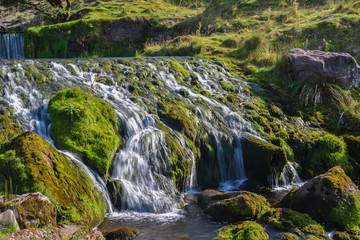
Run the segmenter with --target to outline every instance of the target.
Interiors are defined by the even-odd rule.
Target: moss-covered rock
[[[0,175],[2,179],[17,179],[13,189],[14,192],[19,194],[38,191],[48,197],[56,206],[58,217],[58,221],[70,221],[78,223],[82,223],[90,227],[96,226],[103,218],[107,210],[107,207],[104,198],[85,173],[76,168],[70,159],[64,155],[57,152],[49,143],[33,132],[26,132],[12,140],[3,147],[4,156],[11,154],[12,158],[6,163],[10,166],[17,166],[21,171],[21,178],[14,178],[20,173],[15,171],[7,171],[8,168],[0,169]]]
[[[227,226],[220,229],[218,236],[214,239],[219,240],[239,240],[237,239],[246,240],[267,240],[269,237],[265,232],[263,227],[259,224],[255,222],[251,221],[246,221],[241,223],[234,225]]]
[[[118,228],[109,232],[105,232],[103,233],[106,239],[109,240],[129,240],[133,239],[138,235],[140,231],[137,229],[125,227],[121,227],[119,228]]]
[[[127,195],[126,190],[120,180],[112,180],[107,183],[107,188],[109,192],[110,196],[110,198],[114,207],[118,210],[120,210],[127,206],[123,205],[125,204],[125,199],[123,198]]]
[[[266,213],[262,216],[261,220],[268,224],[272,227],[279,230],[286,230],[291,231],[296,230],[301,232],[306,235],[314,235],[320,237],[325,237],[325,231],[323,227],[318,223],[312,219],[310,217],[308,214],[300,213],[292,210],[286,209],[276,208],[278,209],[271,209]]]
[[[116,113],[106,102],[98,98],[89,95],[77,88],[59,91],[52,99],[49,104],[49,110],[52,120],[50,132],[56,146],[60,149],[72,151],[81,154],[86,164],[94,168],[101,176],[106,177],[114,156],[122,141],[118,131],[118,122]]]
[[[345,232],[335,232],[333,236],[333,239],[336,240],[350,240],[352,239],[350,235],[351,234],[349,234]]]
[[[52,202],[45,196],[38,192],[36,193],[30,193],[21,195],[11,199],[6,202],[0,206],[1,211],[5,211],[7,209],[13,210],[16,216],[18,222],[21,228],[28,228],[41,227],[49,225],[55,226],[57,221],[57,215],[56,208]]]
[[[188,138],[192,141],[195,141],[196,136],[197,132],[197,122],[196,118],[184,103],[180,102],[165,101],[158,103],[158,113],[159,117],[163,119],[166,123],[169,126],[173,129],[182,133]]]
[[[354,228],[360,226],[360,191],[352,181],[345,173],[341,167],[334,167],[324,174],[316,177],[310,180],[300,188],[292,192],[290,197],[287,195],[287,201],[283,201],[282,203],[295,210],[307,213],[312,217],[318,221],[333,225],[339,228]]]
[[[19,124],[18,124],[8,116],[4,115],[0,115],[0,143],[2,143],[11,139],[17,136],[22,132],[20,128]]]
[[[243,154],[245,170],[248,179],[256,184],[270,185],[268,176],[271,174],[272,168],[275,168],[279,170],[278,172],[282,172],[283,169],[287,162],[287,154],[285,149],[255,137],[249,137],[244,141],[243,145]]]
[[[257,219],[263,215],[269,208],[269,204],[265,198],[254,193],[244,191],[238,192],[237,196],[233,197],[228,194],[222,194],[216,195],[211,197],[215,202],[211,204],[206,208],[204,212],[208,215],[217,220],[224,221],[228,221],[232,222],[247,219]]]

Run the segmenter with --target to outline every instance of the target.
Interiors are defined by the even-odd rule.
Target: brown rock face
[[[281,203],[287,207],[298,211],[307,213],[314,218],[320,221],[325,221],[332,209],[338,206],[340,202],[344,200],[351,192],[360,198],[360,191],[349,177],[345,173],[341,167],[334,167],[324,174],[313,178],[297,190],[295,192],[291,192],[285,197]]]
[[[111,40],[117,42],[122,39],[128,42],[133,43],[140,43],[146,36],[150,28],[150,24],[146,21],[141,19],[137,20],[125,19],[127,20],[122,20],[113,22],[107,30],[105,35],[108,35]]]
[[[340,84],[348,88],[358,87],[360,82],[360,68],[355,59],[347,53],[330,53],[314,50],[292,49],[288,55],[288,67],[290,71],[297,80],[302,83],[313,84],[335,83]]]
[[[50,201],[47,197],[38,192],[34,193],[29,193],[18,196],[6,202],[2,205],[0,209],[12,209],[21,228],[41,227],[49,224],[55,226],[56,224],[56,219],[57,215],[56,208]]]

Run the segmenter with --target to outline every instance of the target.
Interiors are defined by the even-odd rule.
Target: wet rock
[[[269,177],[268,177],[271,173],[273,168],[279,169],[279,174],[287,163],[287,157],[285,149],[255,137],[250,137],[245,139],[242,145],[243,149],[243,154],[244,164],[246,175],[250,184],[270,186]]]
[[[251,221],[246,221],[241,223],[224,227],[219,230],[219,235],[214,239],[217,240],[237,239],[252,240],[267,240],[269,237],[265,232],[264,228],[259,224],[255,222]]]
[[[19,226],[16,220],[16,217],[13,211],[9,209],[4,212],[0,214],[0,230],[10,229],[13,230],[13,229],[17,231],[20,230]]]
[[[119,228],[109,232],[104,233],[106,240],[129,240],[133,239],[139,234],[139,230],[137,229],[125,227],[121,227]]]
[[[271,209],[262,216],[261,219],[264,222],[270,225],[272,228],[280,230],[292,231],[294,229],[300,230],[303,235],[312,235],[317,236],[322,238],[325,237],[325,231],[323,227],[318,223],[312,219],[310,217],[308,214],[300,213],[289,209],[279,208]]]
[[[240,191],[236,192],[216,194],[208,196],[210,200],[207,207],[205,208],[204,212],[208,215],[217,220],[222,221],[229,221],[231,222],[248,219],[257,219],[263,215],[269,208],[269,204],[265,198],[257,194],[245,191]]]
[[[34,193],[29,193],[20,195],[15,198],[5,202],[1,207],[2,210],[9,209],[13,210],[21,228],[41,227],[48,225],[56,225],[56,220],[57,214],[55,206],[50,202],[49,198],[45,196],[38,192]]]
[[[353,227],[360,224],[359,213],[360,207],[360,191],[349,177],[345,173],[341,167],[334,167],[324,174],[313,178],[297,190],[290,192],[284,199],[281,204],[297,211],[307,213],[315,219],[321,222],[332,223],[340,228],[349,227]]]
[[[120,210],[127,206],[124,206],[125,202],[126,202],[124,198],[126,197],[126,190],[123,185],[121,181],[117,180],[112,180],[107,183],[107,187],[110,195],[110,198],[114,207],[118,210]]]
[[[290,71],[299,82],[307,84],[314,84],[335,83],[340,84],[348,88],[358,87],[360,82],[360,68],[355,59],[350,55],[346,53],[329,53],[316,50],[312,50],[292,49],[288,55],[288,66]]]

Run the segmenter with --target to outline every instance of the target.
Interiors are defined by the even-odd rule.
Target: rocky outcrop
[[[215,193],[208,190],[206,192],[201,194],[202,203],[200,205],[204,206],[207,202],[204,212],[208,215],[214,219],[221,221],[229,221],[231,222],[248,219],[257,219],[263,215],[269,208],[269,204],[265,198],[254,193],[249,192],[245,191],[241,191],[226,193],[215,194]]]
[[[307,84],[316,84],[333,83],[340,84],[348,88],[358,87],[360,82],[360,68],[355,59],[349,53],[331,53],[314,50],[292,49],[288,55],[288,67],[290,72],[300,83]]]
[[[297,211],[307,213],[316,220],[323,222],[332,223],[340,228],[345,227],[352,227],[360,223],[359,215],[360,207],[360,191],[349,177],[345,173],[341,167],[334,167],[324,174],[313,178],[297,190],[291,192],[282,200],[281,204]],[[346,219],[349,219],[349,223]]]
[[[1,206],[1,210],[10,209],[14,212],[17,220],[21,228],[25,228],[40,227],[50,225],[56,226],[56,222],[57,214],[55,206],[50,202],[49,198],[45,196],[38,192],[35,193],[29,193],[18,196],[12,199],[7,201]]]
[[[224,227],[219,230],[219,235],[214,239],[217,240],[237,239],[254,240],[267,240],[269,237],[266,233],[263,227],[259,224],[255,222],[251,221],[244,221],[246,222],[239,223],[237,224]]]
[[[0,214],[0,230],[4,230],[9,229],[13,230],[13,229],[17,231],[18,230],[20,230],[19,226],[16,220],[16,217],[14,213],[11,209],[10,209]]]
[[[105,32],[105,33],[111,41],[115,42],[119,42],[120,40],[124,40],[129,43],[143,43],[151,27],[150,23],[144,19],[139,19],[135,20],[131,19],[121,19],[110,24],[108,28]]]
[[[246,175],[249,180],[250,184],[259,184],[268,186],[272,183],[269,182],[269,176],[271,173],[272,169],[277,169],[280,174],[287,162],[287,158],[286,151],[280,147],[265,141],[256,137],[250,137],[245,139],[242,145],[243,147],[243,154],[244,164]]]
[[[39,191],[50,199],[55,204],[59,219],[83,224],[89,227],[93,227],[101,222],[107,210],[107,207],[104,198],[91,180],[83,171],[77,168],[71,160],[64,155],[56,151],[49,143],[33,132],[25,132],[4,146],[4,151],[1,155],[7,158],[0,158],[0,163],[3,163],[4,159],[13,161],[5,167],[7,168],[0,168],[0,175],[6,179],[17,179],[13,183],[13,188],[22,193],[33,191]],[[33,212],[41,211],[35,207],[41,208],[39,204],[35,202],[28,206],[34,206]],[[13,206],[12,202],[5,202],[2,206]],[[23,203],[33,202],[29,200]],[[53,211],[52,207],[47,210]]]

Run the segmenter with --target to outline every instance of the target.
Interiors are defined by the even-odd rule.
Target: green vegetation
[[[82,154],[84,160],[86,164],[94,168],[102,177],[106,178],[114,156],[122,141],[118,132],[118,122],[116,113],[106,102],[98,98],[91,96],[87,108],[86,117],[83,112],[88,95],[78,88],[61,91],[49,102],[49,111],[52,119],[51,134],[58,148],[71,151]]]
[[[219,230],[219,235],[214,239],[219,240],[235,240],[239,239],[246,240],[265,240],[269,238],[269,237],[265,232],[262,226],[259,224],[255,222],[249,221],[244,221],[246,222],[239,223],[235,225],[232,225],[224,227]]]
[[[352,193],[350,193],[345,200],[342,201],[337,208],[334,208],[331,212],[329,216],[329,221],[337,227],[341,229],[348,229],[352,231],[357,230],[355,231],[360,231],[360,214],[359,216],[360,208],[360,202],[359,197]]]
[[[261,196],[254,193],[243,191],[239,196],[232,198],[227,198],[225,193],[225,199],[215,203],[207,208],[204,212],[213,218],[217,220],[224,221],[228,221],[232,222],[247,219],[253,219],[255,220],[261,217],[269,208],[269,204],[265,198]]]
[[[272,227],[276,229],[283,230],[293,230],[302,232],[304,234],[314,235],[323,238],[325,235],[325,231],[323,227],[318,223],[311,218],[308,214],[300,213],[292,210],[286,209],[276,208],[278,209],[271,209],[266,213],[262,216],[262,220],[267,223]]]
[[[96,188],[87,175],[83,172],[78,170],[72,162],[62,154],[58,153],[51,145],[35,133],[30,132],[26,132],[15,138],[11,141],[2,146],[0,161],[1,166],[0,173],[0,178],[9,180],[9,187],[0,185],[0,193],[15,193],[19,194],[39,191],[48,197],[55,204],[59,222],[71,222],[84,225],[90,228],[95,226],[101,222],[107,210],[107,206],[101,194]]]

